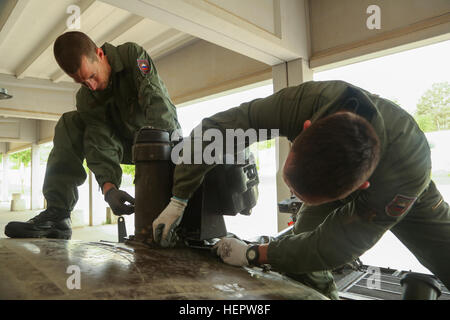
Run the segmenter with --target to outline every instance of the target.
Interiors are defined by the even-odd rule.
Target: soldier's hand
[[[134,213],[135,207],[134,209],[135,199],[125,191],[119,190],[114,187],[109,189],[106,193],[104,198],[111,208],[114,214],[119,216],[124,215],[129,215]]]
[[[218,256],[227,264],[235,266],[248,266],[249,264],[246,255],[247,250],[249,245],[242,241],[238,239],[234,238],[222,238],[213,248]]]
[[[162,211],[158,218],[154,220],[153,225],[153,235],[155,242],[159,244],[163,247],[172,247],[175,245],[177,238],[175,232],[176,227],[180,224],[185,209],[187,205],[187,200],[179,199],[172,197],[170,202],[166,208]]]

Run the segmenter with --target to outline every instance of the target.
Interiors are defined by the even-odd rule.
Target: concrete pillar
[[[7,201],[9,200],[8,193],[8,178],[9,156],[7,153],[3,153],[2,158],[2,176],[1,195],[1,201]]]
[[[291,61],[274,66],[272,69],[274,92],[277,92],[284,88],[301,84],[301,83],[313,80],[313,73],[309,66],[308,61],[301,59]],[[277,200],[278,202],[290,197],[291,193],[289,189],[284,182],[282,175],[282,170],[291,146],[291,144],[285,137],[279,137],[276,142],[277,172],[276,176],[277,188]],[[289,215],[285,213],[278,213],[278,232],[288,227],[288,223],[290,219]]]
[[[88,172],[89,191],[89,226],[93,226],[93,185],[93,175],[91,170],[88,170],[89,174]]]
[[[31,210],[37,209],[41,209],[43,208],[42,183],[40,165],[40,152],[39,154],[40,146],[34,142],[31,147],[31,199],[30,203],[31,207]]]

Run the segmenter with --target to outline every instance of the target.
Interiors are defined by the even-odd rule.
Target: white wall
[[[450,1],[446,0],[341,0],[310,0],[311,50],[312,48],[311,67],[317,68],[321,66],[365,55],[371,54],[398,47],[399,51],[405,44],[409,48],[421,45],[420,41],[434,42],[450,38]],[[371,29],[367,27],[367,19],[372,15],[367,13],[367,8],[371,5],[377,5],[380,9],[381,29]],[[366,58],[376,57],[372,55]]]

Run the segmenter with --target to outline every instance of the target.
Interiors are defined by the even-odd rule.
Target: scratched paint
[[[323,295],[312,289],[272,271],[264,272],[259,268],[239,268],[226,265],[206,250],[201,250],[184,247],[171,249],[164,249],[124,244],[115,245],[71,240],[33,239],[0,239],[0,299],[275,299],[326,299]],[[81,290],[68,289],[66,283],[69,276],[66,272],[69,265],[79,266],[81,273]]]

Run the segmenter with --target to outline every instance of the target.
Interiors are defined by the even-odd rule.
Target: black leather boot
[[[14,221],[7,224],[5,228],[5,234],[11,238],[42,238],[65,239],[71,239],[72,232],[71,225],[70,212],[55,208],[48,208],[33,218],[25,222],[18,222]]]

